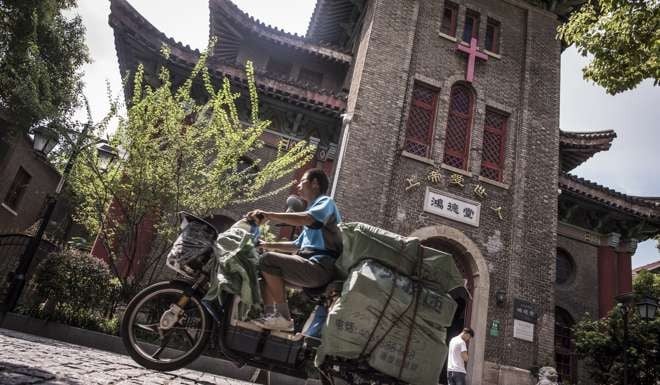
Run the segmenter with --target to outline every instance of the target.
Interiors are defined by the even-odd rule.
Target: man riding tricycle
[[[228,359],[239,365],[248,365],[302,378],[319,377],[323,384],[333,384],[336,378],[355,384],[436,384],[446,356],[446,329],[451,323],[457,305],[451,295],[463,295],[463,280],[450,255],[424,246],[419,239],[405,237],[361,223],[342,224],[340,215],[332,199],[325,195],[329,181],[322,170],[314,169],[306,172],[298,185],[300,194],[307,203],[305,211],[276,213],[256,209],[220,235],[207,221],[182,213],[181,232],[167,259],[167,266],[179,273],[176,279],[154,284],[141,291],[129,304],[122,321],[121,333],[125,346],[136,362],[148,368],[163,371],[175,370],[189,364],[203,353],[209,340]],[[260,242],[258,225],[268,221],[303,227],[299,237],[293,242]],[[295,327],[286,299],[287,287],[299,288],[316,307],[304,325]]]

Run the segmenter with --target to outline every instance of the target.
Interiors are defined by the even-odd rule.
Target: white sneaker
[[[264,329],[279,331],[294,332],[294,323],[292,319],[287,319],[277,312],[273,314],[268,314],[263,317],[250,321],[254,324]]]

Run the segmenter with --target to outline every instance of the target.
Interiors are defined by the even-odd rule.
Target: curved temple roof
[[[200,52],[178,42],[162,33],[150,23],[125,0],[111,0],[111,13],[109,17],[109,23],[114,29],[117,54],[122,75],[129,71],[134,71],[138,60],[150,60],[160,64],[164,60],[160,52],[163,44],[169,47],[170,51],[169,63],[190,71],[199,58]],[[309,109],[323,112],[337,117],[344,110],[346,105],[345,98],[324,90],[315,90],[305,85],[298,84],[294,82],[271,77],[266,73],[256,73],[257,86],[263,93]],[[208,64],[210,70],[216,78],[228,77],[234,82],[240,84],[246,84],[244,69],[236,65],[215,61]]]
[[[313,41],[295,34],[288,33],[282,30],[263,23],[239,9],[231,0],[209,0],[210,14],[210,34],[220,37],[222,44],[227,44],[233,47],[237,47],[247,34],[251,34],[260,39],[264,39],[276,44],[287,46],[327,60],[349,65],[352,61],[352,56],[336,47],[317,44]]]
[[[559,186],[561,190],[585,198],[601,205],[616,209],[660,225],[660,197],[643,197],[627,195],[580,177],[566,173],[562,173],[559,178]]]
[[[605,130],[607,131],[587,132],[576,132],[560,131],[560,167],[563,172],[568,172],[574,169],[599,152],[609,150],[612,142],[617,136],[613,130]]]

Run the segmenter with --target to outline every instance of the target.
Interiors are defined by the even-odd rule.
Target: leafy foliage
[[[68,325],[85,329],[113,335],[119,335],[119,318],[113,315],[109,318],[105,317],[98,312],[85,308],[76,308],[66,304],[58,306],[55,310],[48,310],[41,306],[19,309],[20,313],[36,318],[63,323]]]
[[[609,384],[621,384],[623,380],[623,358],[624,344],[622,307],[618,305],[605,317],[598,320],[584,319],[575,326],[576,349],[580,358],[585,359],[592,377],[596,383]],[[658,355],[660,340],[660,316],[651,321],[642,321],[635,311],[631,310],[629,314],[629,342],[627,351],[629,366],[629,383],[641,385],[656,385],[657,378],[660,378],[660,361]],[[634,282],[634,293],[638,299],[644,296],[651,296],[657,299],[660,295],[660,276],[642,270]]]
[[[83,308],[101,311],[112,305],[117,296],[119,287],[118,282],[112,275],[106,263],[99,259],[74,249],[66,249],[60,252],[53,253],[40,264],[33,279],[34,292],[38,298],[45,300],[49,299],[55,301],[57,305],[69,306],[75,308]]]
[[[575,44],[582,55],[593,55],[593,61],[583,69],[584,77],[605,88],[611,95],[634,88],[644,79],[654,79],[655,86],[660,83],[660,0],[590,0],[570,16],[569,20],[559,28],[559,37],[570,45]]]
[[[84,28],[80,17],[65,17],[61,12],[76,6],[77,0],[1,0],[0,5],[0,112],[21,131],[27,131],[30,127],[45,121],[65,120],[79,103],[78,96],[82,88],[80,67],[89,60],[87,48],[84,41]]]
[[[121,159],[105,173],[98,169],[96,154],[91,148],[82,152],[70,178],[71,189],[77,200],[75,219],[86,227],[90,233],[101,233],[112,271],[121,281],[125,290],[157,276],[162,264],[157,263],[169,248],[177,233],[176,213],[183,210],[202,217],[210,216],[215,210],[234,204],[249,202],[276,194],[290,187],[291,183],[277,181],[308,162],[314,149],[303,141],[286,151],[284,146],[271,150],[272,159],[266,162],[256,157],[267,152],[260,138],[271,122],[259,119],[259,107],[252,63],[246,65],[248,96],[244,98],[232,89],[229,80],[225,78],[218,84],[213,83],[205,64],[214,42],[210,43],[209,50],[203,54],[187,80],[174,91],[169,73],[164,67],[159,72],[160,86],[154,88],[144,83],[144,69],[140,65],[134,77],[134,89],[127,118],[120,117],[118,128],[111,134],[96,126],[94,135],[108,135],[112,146],[120,150]],[[192,86],[206,91],[207,100],[199,102],[192,98]],[[146,257],[140,248],[146,243],[152,245]],[[154,240],[140,238],[150,232],[154,234]],[[248,108],[240,110],[237,104],[246,101]],[[165,47],[163,53],[167,59],[169,52]],[[100,127],[107,127],[107,118]]]

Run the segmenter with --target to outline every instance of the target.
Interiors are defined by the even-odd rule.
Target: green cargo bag
[[[364,223],[354,222],[340,225],[343,242],[343,253],[337,261],[336,266],[341,273],[346,275],[348,271],[364,259],[371,258],[407,276],[413,276],[424,281],[424,285],[437,291],[444,293],[464,285],[463,277],[456,267],[453,257],[449,254],[425,246],[421,246],[418,238],[405,237]],[[420,249],[422,254],[422,266],[421,271],[417,271],[417,262],[420,256]]]
[[[446,358],[446,327],[450,325],[457,306],[455,301],[445,293],[439,293],[424,287],[405,276],[373,260],[365,260],[351,270],[344,285],[341,296],[330,310],[323,333],[321,346],[316,358],[316,364],[320,366],[328,355],[352,359],[363,358],[376,370],[412,384],[427,385],[436,384]],[[419,293],[415,302],[415,290]]]

